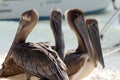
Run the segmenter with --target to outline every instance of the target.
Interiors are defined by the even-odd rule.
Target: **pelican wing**
[[[89,19],[86,21],[87,27],[89,34],[93,47],[95,51],[94,55],[95,55],[97,60],[100,62],[104,69],[104,67],[105,67],[102,53],[100,40],[99,35],[98,24],[96,20],[94,19]]]
[[[17,64],[21,67],[22,67],[23,71],[24,69],[26,73],[27,71],[28,73],[38,77],[41,78],[41,77],[50,79],[51,80],[67,80],[68,77],[67,76],[66,70],[64,69],[66,69],[64,63],[60,59],[56,53],[57,52],[55,52],[50,49],[48,49],[50,48],[43,45],[41,47],[40,44],[28,43],[24,43],[26,44],[22,44],[18,46],[14,46],[13,49],[13,54],[14,54],[13,58]],[[17,52],[17,56],[16,54]]]

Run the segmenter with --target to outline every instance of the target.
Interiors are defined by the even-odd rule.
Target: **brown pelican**
[[[28,42],[30,43],[25,43],[25,41],[27,37],[34,27],[38,21],[38,15],[37,13],[34,9],[32,10],[27,11],[22,14],[18,29],[12,45],[11,48],[11,57],[14,61],[20,68],[24,70],[24,71],[27,75],[27,80],[30,80],[31,75],[41,78],[43,79],[41,80],[69,80],[66,72],[66,67],[62,60],[59,57],[56,52],[49,48],[49,46],[41,44],[32,43]]]
[[[104,63],[102,54],[101,49],[99,37],[99,34],[97,24],[95,20],[87,20],[87,27],[88,25],[87,29],[85,24],[84,17],[83,12],[77,9],[71,9],[66,12],[66,18],[70,27],[75,33],[77,37],[78,41],[78,48],[74,51],[69,51],[65,57],[65,60],[64,61],[68,69],[68,71],[67,71],[70,78],[70,80],[78,80],[83,78],[89,74],[97,65],[98,61],[100,62],[103,67],[104,67]]]
[[[89,52],[92,52],[92,51],[95,52],[96,51],[97,52],[97,50],[95,50],[95,48],[92,47],[92,51],[91,50],[87,50],[86,46],[91,47],[91,46],[94,46],[92,44],[94,44],[94,42],[91,42],[91,44],[89,43],[89,41],[88,41],[88,45],[87,44],[86,45],[84,41],[86,41],[86,40],[83,40],[87,38],[82,38],[84,37],[87,36],[84,34],[81,35],[81,33],[80,32],[82,32],[82,28],[84,27],[85,28],[84,16],[83,13],[79,10],[78,9],[70,10],[67,12],[67,17],[66,17],[68,19],[68,23],[70,23],[69,25],[70,25],[71,28],[72,28],[72,30],[74,30],[75,33],[75,32],[78,38],[78,42],[79,44],[78,44],[79,45],[78,48],[75,50],[74,51],[69,51],[69,52],[67,52],[67,56],[66,56],[64,61],[65,61],[65,64],[67,65],[68,68],[67,72],[71,80],[77,80],[77,79],[80,79],[88,75],[95,67],[97,62],[95,57],[95,61],[93,61],[90,59],[88,54]],[[62,53],[62,52],[64,52],[64,48],[62,48],[61,46],[64,46],[64,44],[61,44],[63,42],[64,43],[64,38],[63,38],[63,35],[61,34],[62,33],[61,30],[58,29],[62,29],[60,28],[60,22],[62,21],[60,20],[62,18],[56,16],[56,17],[53,17],[51,16],[52,18],[51,18],[51,26],[54,34],[55,40],[56,43],[60,43],[60,44],[58,44],[57,45],[55,44],[55,47],[57,47],[58,46],[59,47],[59,50],[56,50],[59,53],[58,51],[61,50],[61,54],[64,55],[64,53]],[[100,44],[99,44],[99,38],[96,37],[98,36],[99,32],[97,32],[98,31],[96,25],[95,26],[91,26],[91,24],[98,24],[93,22],[93,21],[90,20],[87,20],[87,26],[91,26],[91,27],[89,27],[89,29],[87,28],[88,30],[90,30],[90,28],[91,28],[91,30],[94,29],[94,27],[96,27],[96,29],[92,31],[95,31],[96,34],[94,35],[93,39],[95,38],[96,40],[98,40],[98,46],[97,47],[98,47],[98,51],[99,51],[99,49],[101,50]],[[78,22],[82,24],[80,26],[77,27],[77,26],[76,26],[77,24],[74,23],[75,21],[76,23]],[[102,59],[102,56],[100,55],[100,56],[98,56],[98,58],[101,57],[101,60],[104,60]],[[104,67],[104,63],[102,63],[103,68]],[[85,33],[87,33],[88,36],[88,32],[85,30],[86,32]],[[59,37],[63,39],[59,40]],[[94,57],[96,56],[93,53]],[[62,41],[62,42],[59,42],[59,41]],[[96,62],[93,64],[93,62]],[[91,27],[93,27],[93,28],[91,28]],[[89,33],[91,32],[89,31]],[[90,46],[88,46],[90,44]],[[102,53],[100,53],[101,55]],[[93,40],[90,40],[93,41]],[[93,51],[94,48],[94,51]],[[55,18],[57,18],[55,19]],[[57,19],[59,19],[57,20]],[[71,22],[71,21],[73,21]],[[76,29],[76,28],[78,28]],[[77,30],[79,30],[77,31]],[[95,43],[97,43],[95,42]],[[59,11],[59,10],[58,10]],[[59,14],[59,13],[58,13]],[[68,18],[69,17],[69,18]],[[82,18],[82,19],[81,19]],[[77,20],[76,20],[77,19]],[[52,20],[53,20],[53,21]],[[55,20],[55,21],[54,21]],[[60,21],[60,22],[59,22]],[[90,35],[90,34],[89,34]],[[59,37],[58,37],[59,36]],[[61,36],[61,37],[60,36]],[[91,39],[91,38],[90,39]],[[89,39],[88,40],[89,40]],[[90,48],[91,49],[91,48]],[[99,52],[98,52],[99,53]],[[96,55],[97,56],[97,55]],[[94,59],[94,58],[93,58]],[[99,60],[99,59],[98,59]]]

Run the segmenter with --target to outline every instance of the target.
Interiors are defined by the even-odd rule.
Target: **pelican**
[[[66,13],[66,17],[69,25],[70,27],[75,33],[78,39],[78,47],[77,49],[72,51],[69,51],[65,54],[67,54],[64,59],[64,61],[68,69],[67,68],[67,72],[69,76],[70,80],[79,80],[85,77],[89,74],[90,74],[93,69],[97,66],[98,60],[102,65],[104,68],[104,64],[101,49],[99,37],[98,35],[99,35],[97,24],[97,21],[92,19],[92,20],[90,19],[86,21],[87,25],[87,27],[84,20],[84,16],[82,12],[80,10],[76,9],[71,9],[73,10],[68,10]],[[58,50],[56,50],[59,54],[60,55],[64,55],[64,45],[65,47],[64,41],[64,37],[62,31],[61,21],[61,17],[52,17],[56,15],[54,14],[55,15],[51,15],[51,19],[52,18],[50,22],[51,22],[51,28],[53,32],[55,40],[55,47],[59,48],[59,52]],[[92,33],[95,33],[93,37],[92,34]],[[62,47],[63,45],[63,49]],[[97,49],[96,47],[97,45]],[[59,53],[60,52],[62,53]]]
[[[11,48],[11,57],[16,64],[17,65],[25,72],[27,76],[27,80],[30,80],[31,75],[34,76],[38,77],[39,78],[43,78],[40,80],[69,80],[69,79],[66,72],[66,67],[62,60],[59,57],[56,52],[52,50],[49,46],[41,44],[31,43],[32,42],[26,43],[25,42],[25,41],[27,37],[34,27],[38,21],[38,14],[35,9],[24,12],[21,16],[21,18],[17,32],[12,45]]]
[[[71,9],[66,12],[66,18],[71,29],[73,30],[77,37],[78,41],[78,48],[74,51],[70,52],[70,50],[67,54],[69,55],[66,55],[65,59],[65,63],[68,68],[68,75],[70,76],[70,80],[78,80],[83,78],[87,76],[97,65],[98,61],[100,62],[103,68],[104,68],[104,63],[101,49],[100,40],[98,35],[99,35],[97,24],[98,23],[94,20],[87,20],[87,27],[85,24],[84,16],[82,12],[78,9]],[[94,34],[94,35],[92,34],[93,32]]]

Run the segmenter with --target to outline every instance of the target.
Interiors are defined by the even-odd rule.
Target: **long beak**
[[[105,67],[102,53],[101,45],[99,36],[98,23],[95,19],[89,19],[86,21],[87,27],[91,41],[95,52],[94,51],[94,55],[95,55],[97,60],[99,61],[103,68]]]
[[[95,66],[97,65],[95,59],[91,46],[91,44],[89,38],[88,32],[85,24],[84,17],[85,16],[82,16],[78,17],[78,18],[74,20],[76,30],[80,36],[82,36],[84,42],[86,46],[88,53],[88,54],[90,58],[93,62]]]
[[[58,54],[63,61],[64,57],[64,48],[65,50],[64,37],[62,31],[62,14],[60,10],[61,9],[53,9],[51,13],[51,19],[50,20],[51,28],[53,32],[55,40],[55,49],[58,53]]]

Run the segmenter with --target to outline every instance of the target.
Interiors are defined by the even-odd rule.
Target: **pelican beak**
[[[90,59],[93,63],[95,67],[97,66],[96,59],[95,61],[95,56],[94,56],[91,44],[89,37],[89,36],[86,26],[84,18],[84,16],[82,15],[80,16],[74,20],[75,27],[77,32],[78,32],[79,36],[81,36],[83,39],[84,43],[86,46],[88,53],[88,57],[89,55]]]
[[[62,14],[60,10],[61,9],[53,9],[51,13],[51,14],[50,22],[51,28],[53,32],[55,40],[55,49],[58,53],[58,54],[63,61],[64,58],[64,50],[65,46],[64,43],[64,39],[62,31]]]
[[[94,19],[88,19],[86,22],[87,27],[90,38],[92,44],[95,52],[94,53],[94,54],[96,58],[96,60],[98,60],[104,69],[104,67],[105,67],[103,58],[101,46],[100,41],[99,35],[98,22]]]
[[[50,22],[51,28],[54,34],[55,38],[58,38],[58,36],[61,36],[61,27],[62,19],[62,15],[57,9],[53,9],[51,13],[50,20]]]

